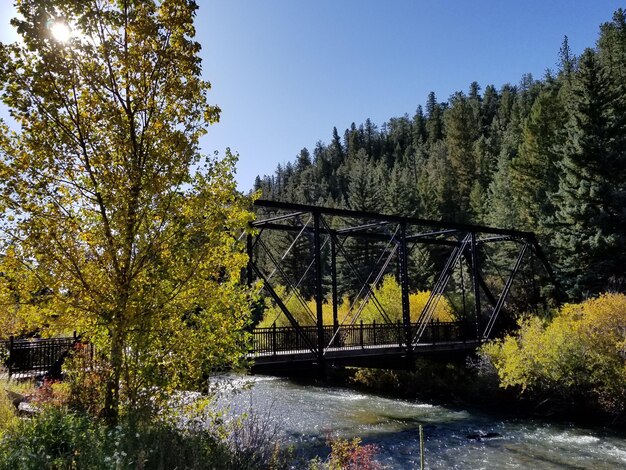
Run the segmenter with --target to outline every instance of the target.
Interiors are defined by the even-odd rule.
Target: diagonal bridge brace
[[[262,247],[269,258],[274,264],[276,268],[267,279],[268,284],[271,276],[277,269],[281,276],[291,290],[292,294],[296,295],[296,297],[307,312],[312,320],[315,322],[315,319],[312,312],[307,305],[305,300],[291,281],[280,265],[262,240],[258,240],[259,245]]]
[[[416,322],[416,329],[415,333],[412,337],[411,344],[414,345],[419,342],[424,332],[447,285],[451,276],[454,267],[470,242],[471,237],[468,233],[463,239],[459,245],[455,246],[451,253],[432,290],[431,293]]]
[[[494,306],[488,322],[482,335],[482,340],[488,340],[496,320],[502,308],[510,290],[513,280],[520,267],[525,254],[529,246],[529,242],[525,242],[522,246],[513,268],[497,301],[496,305]]]
[[[304,341],[312,353],[312,354],[316,356],[318,355],[318,351],[306,335],[297,321],[280,298],[280,297],[269,283],[267,279],[255,263],[250,263],[253,270],[262,281],[263,281],[264,287],[273,299],[292,325],[297,333]]]
[[[326,229],[326,231],[338,250],[343,256],[350,269],[362,286],[359,295],[364,290],[366,290],[368,295],[373,299],[375,305],[385,320],[389,323],[391,322],[368,282],[367,282],[374,272],[374,270],[368,275],[368,279],[364,281],[351,261],[343,245],[344,243],[337,238],[337,233],[332,231],[325,220],[321,218],[322,223]],[[389,264],[389,260],[394,254],[395,250],[391,253],[383,266],[382,271],[384,271]],[[385,248],[379,259],[378,263],[386,251]]]

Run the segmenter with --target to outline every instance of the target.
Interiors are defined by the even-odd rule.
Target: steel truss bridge
[[[468,354],[483,342],[512,327],[514,319],[510,313],[514,284],[525,298],[548,278],[556,288],[552,270],[534,234],[529,232],[281,202],[258,200],[254,203],[258,218],[252,223],[255,233],[247,238],[248,265],[247,280],[251,286],[257,281],[274,307],[266,312],[279,312],[271,325],[252,330],[253,344],[250,354],[255,372],[278,373],[319,368],[332,364],[392,368],[411,368],[417,355],[435,355]],[[395,317],[389,311],[389,303],[377,298],[376,290],[386,275],[393,275],[400,287]],[[437,306],[451,296],[457,299],[454,320],[436,319]],[[427,301],[416,311],[411,311],[410,293],[417,289],[428,292]],[[376,310],[378,320],[362,321],[365,309]],[[342,297],[351,299],[349,311],[340,313]],[[339,284],[347,279],[352,288],[347,290]]]

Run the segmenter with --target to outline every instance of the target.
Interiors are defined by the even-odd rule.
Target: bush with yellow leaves
[[[392,322],[402,321],[401,288],[393,275],[386,275],[380,285],[373,288],[373,294],[365,298],[361,297],[355,301],[352,301],[345,295],[338,306],[338,320],[340,324],[350,324],[354,321],[363,320],[364,323],[385,322],[381,309]],[[289,311],[300,325],[314,325],[316,321],[316,304],[314,299],[303,300],[298,298],[295,294],[287,295],[287,289],[278,285],[275,289]],[[268,301],[267,308],[259,327],[271,327],[275,321],[278,327],[291,325],[279,307],[272,302]],[[430,291],[418,291],[410,294],[409,297],[411,320],[416,321],[426,304],[430,295]],[[452,306],[447,299],[441,298],[435,307],[432,318],[436,321],[454,321]],[[331,302],[324,302],[323,307],[323,322],[327,325],[333,325]]]
[[[567,304],[560,308],[549,322],[536,317],[527,317],[520,320],[518,333],[484,345],[481,352],[495,367],[502,387],[518,387],[524,394],[551,394],[567,400],[581,401],[593,404],[605,411],[614,414],[623,413],[626,409],[626,294],[608,293],[578,304]]]

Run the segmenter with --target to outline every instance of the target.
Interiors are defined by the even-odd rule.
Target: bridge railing
[[[345,350],[381,346],[394,346],[401,347],[406,344],[405,332],[402,323],[391,324],[385,323],[361,323],[341,326],[338,331],[331,325],[323,326],[323,332],[324,336],[323,341],[327,349],[340,350]],[[309,344],[314,346],[318,344],[318,330],[316,326],[300,326],[301,334],[293,327],[279,327],[275,326],[267,328],[257,328],[253,330],[252,354],[262,355],[290,352],[304,352],[311,351]],[[433,343],[467,341],[475,339],[475,322],[447,322],[431,321],[426,325],[418,343]]]
[[[419,340],[414,339],[413,344],[428,344],[446,342],[473,341],[476,339],[476,323],[467,321],[442,322],[438,321],[431,321],[427,323]]]
[[[364,348],[370,346],[380,346],[385,345],[394,346],[401,346],[403,339],[403,329],[400,323],[395,324],[365,323],[361,323],[341,327],[334,340],[330,346],[338,349],[345,349]]]
[[[0,357],[4,357],[4,364],[10,377],[15,374],[30,373],[47,373],[62,359],[77,341],[77,336],[71,337],[40,339],[11,339],[4,341],[0,341]]]
[[[253,330],[253,353],[260,354],[275,353],[286,351],[309,351],[309,346],[306,340],[298,332],[294,327],[280,327],[274,326],[267,328],[257,328]],[[314,345],[317,344],[317,326],[301,326],[300,329],[310,344]]]

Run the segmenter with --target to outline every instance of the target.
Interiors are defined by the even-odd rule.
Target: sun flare
[[[71,35],[71,30],[67,24],[63,22],[57,21],[50,28],[51,33],[54,39],[60,42],[66,42],[70,39]]]

